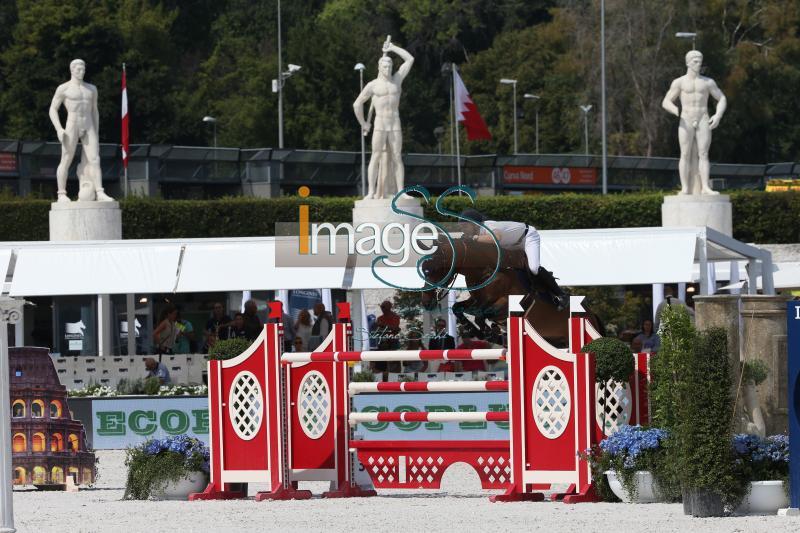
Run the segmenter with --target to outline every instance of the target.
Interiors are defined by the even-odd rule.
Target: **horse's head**
[[[432,310],[436,308],[439,301],[444,297],[448,290],[447,287],[451,281],[455,278],[455,273],[449,273],[452,265],[453,251],[450,243],[446,237],[440,235],[436,242],[436,249],[427,260],[422,263],[421,268],[426,284],[426,290],[422,292],[422,306],[427,310]],[[438,287],[433,283],[445,286],[445,288]]]

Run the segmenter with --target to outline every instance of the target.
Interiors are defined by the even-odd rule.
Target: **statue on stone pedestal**
[[[404,189],[404,168],[402,160],[402,135],[399,108],[402,83],[413,65],[414,59],[407,51],[391,43],[391,36],[388,36],[382,48],[383,54],[378,63],[379,76],[365,86],[353,105],[355,114],[361,126],[363,135],[367,135],[371,127],[369,119],[365,120],[363,106],[370,99],[370,116],[374,108],[375,116],[371,146],[372,152],[368,169],[368,191],[364,199],[383,198],[386,181],[393,173],[397,191]],[[392,59],[388,56],[388,52],[393,52],[405,60],[396,73],[392,73]]]
[[[49,114],[62,147],[61,159],[57,170],[58,202],[70,202],[65,189],[70,165],[74,157],[79,140],[83,150],[80,164],[76,170],[80,184],[79,201],[110,201],[114,200],[103,192],[99,152],[99,116],[97,102],[97,90],[95,86],[83,81],[85,70],[85,61],[76,58],[70,64],[71,79],[57,88],[50,107]],[[68,112],[66,124],[63,128],[58,112],[63,103]]]
[[[713,79],[699,75],[703,57],[699,51],[693,50],[686,54],[687,74],[674,80],[662,103],[663,108],[679,118],[679,126],[678,135],[681,153],[679,167],[681,186],[680,194],[719,194],[710,188],[709,181],[710,164],[708,155],[712,136],[711,131],[717,127],[727,107],[727,100]],[[709,118],[708,111],[708,98],[710,94],[717,102],[715,114]],[[681,107],[680,112],[674,102],[680,96]]]

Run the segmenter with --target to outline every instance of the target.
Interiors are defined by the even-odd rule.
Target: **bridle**
[[[456,261],[449,281],[445,287],[436,287],[433,289],[434,293],[434,298],[436,302],[441,301],[451,290],[456,280],[460,268],[463,268],[463,262],[467,254],[467,242],[463,239],[453,240],[454,243],[453,252]],[[457,253],[455,245],[460,245],[463,249],[463,253],[459,254]]]

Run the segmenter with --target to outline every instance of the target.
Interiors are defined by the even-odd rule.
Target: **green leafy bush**
[[[158,198],[129,197],[120,201],[123,225],[123,239],[266,236],[275,235],[276,222],[297,222],[299,204],[309,205],[311,221],[343,222],[351,220],[354,197],[311,197],[304,199],[297,197],[257,198],[241,196],[207,200],[166,200]],[[660,227],[663,192],[602,195],[569,193],[535,196],[479,196],[474,204],[491,218],[498,220],[515,220],[531,224],[540,229],[573,229],[627,227]],[[777,243],[800,243],[800,225],[794,223],[800,215],[800,193],[733,192],[731,196],[734,224],[733,237],[746,242]],[[49,240],[48,215],[51,199],[11,198],[3,196],[0,200],[0,241]],[[469,205],[469,199],[462,197],[447,197],[442,205],[458,212]],[[424,207],[426,217],[432,220],[451,222],[455,221],[436,212],[432,202]]]
[[[743,379],[746,383],[748,381],[753,381],[756,386],[761,383],[767,378],[769,371],[767,364],[763,361],[759,359],[750,359],[745,362],[743,366]]]
[[[232,338],[218,341],[209,350],[209,359],[214,360],[225,360],[233,358],[239,355],[248,349],[252,344],[252,342],[243,338]]]
[[[374,374],[368,370],[362,370],[364,371],[357,372],[353,374],[350,380],[352,382],[374,382],[375,378]]]
[[[209,451],[202,441],[186,435],[179,435],[161,439],[151,439],[137,446],[127,450],[125,464],[128,469],[124,499],[146,500],[152,497],[158,498],[169,482],[176,482],[193,473],[209,474]]]
[[[629,346],[617,338],[603,337],[594,340],[581,348],[582,352],[587,353],[592,352],[595,356],[595,381],[603,385],[612,380],[626,386],[629,378],[634,370],[634,360]]]

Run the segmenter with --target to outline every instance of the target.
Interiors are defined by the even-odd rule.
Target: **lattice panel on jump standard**
[[[532,394],[533,416],[537,427],[543,436],[550,439],[554,439],[560,436],[565,430],[569,421],[571,406],[569,385],[563,372],[555,366],[546,366],[540,372],[535,381]]]
[[[252,439],[260,429],[263,418],[263,407],[262,392],[256,377],[251,372],[243,371],[237,375],[231,388],[229,403],[229,415],[234,429],[238,436],[246,441]]]
[[[411,451],[406,455],[400,450],[393,452],[382,452],[367,450],[358,450],[358,457],[365,468],[376,488],[416,488],[439,489],[445,471],[452,465],[459,462],[468,464],[477,472],[483,489],[498,489],[507,487],[511,480],[511,469],[508,451],[474,449],[465,451],[455,450],[442,450],[438,453],[422,453]],[[465,445],[470,443],[466,440]]]
[[[610,435],[618,431],[621,427],[629,424],[631,416],[633,403],[629,385],[625,386],[610,379],[601,389],[599,384],[595,384],[596,399],[597,403],[596,408],[596,423],[602,428],[606,436]]]
[[[297,414],[303,431],[310,439],[318,439],[324,434],[330,422],[331,404],[331,393],[325,378],[319,371],[311,371],[305,375],[299,389],[297,403]]]

